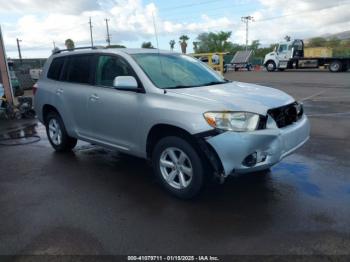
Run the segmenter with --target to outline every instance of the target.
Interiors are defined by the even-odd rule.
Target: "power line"
[[[225,11],[231,10],[230,12],[236,11],[232,8],[239,7],[251,6],[251,3],[248,4],[246,3],[243,4],[236,4],[228,6],[227,5],[223,6],[218,6],[211,8],[208,9],[210,10],[205,10],[206,15],[207,13],[208,15],[208,11],[211,12],[213,11],[225,9]],[[185,14],[191,14],[192,16],[189,16],[194,19],[198,19],[198,17],[197,16],[193,16],[194,13],[194,12],[191,8],[191,10],[179,10],[181,15]],[[177,17],[175,18],[180,19],[182,18],[178,16],[177,10],[176,9],[174,13],[166,14],[166,17],[168,18]],[[253,8],[249,8],[248,10],[257,10],[257,8],[255,5]],[[240,9],[238,10],[241,11],[246,11],[247,9],[245,8],[244,10]],[[163,14],[162,10],[160,10],[159,15]],[[203,12],[205,11],[198,11],[200,12],[195,12],[197,13]],[[169,12],[164,12],[167,13]]]
[[[111,20],[106,18],[105,20],[106,24],[106,33],[107,33],[106,37],[106,41],[108,44],[109,47],[111,43],[110,36],[111,38],[111,36],[109,32],[109,30],[108,21]]]
[[[325,6],[321,8],[315,9],[296,12],[285,15],[281,15],[273,17],[266,18],[266,19],[257,20],[254,22],[259,22],[271,20],[281,18],[288,16],[297,15],[305,13],[317,11],[333,7],[335,7],[348,4],[350,3],[349,1],[342,1],[335,4]],[[161,19],[165,21],[182,23],[184,22],[180,20],[188,19],[196,21],[198,21],[198,16],[192,16],[194,15],[188,16],[182,16],[180,17],[175,14],[170,14],[172,15],[167,15],[165,19]],[[227,5],[222,7],[212,8],[209,10],[211,11],[204,14],[210,16],[218,15],[222,14],[222,12],[218,12],[212,13],[210,12],[214,11],[222,9],[228,9]],[[254,8],[245,8],[244,10],[240,10],[238,11],[251,12],[257,11],[257,7],[252,7]],[[258,10],[262,13],[269,10],[265,9],[261,9],[263,10]],[[238,6],[249,5],[247,4],[242,4],[240,5],[236,5]],[[177,19],[172,19],[175,15]],[[161,16],[162,12],[160,12]]]
[[[350,4],[350,1],[343,1],[336,4],[330,5],[321,7],[321,8],[309,10],[301,11],[298,12],[281,15],[267,18],[254,21],[257,22],[261,22],[273,20],[290,16],[298,16],[298,15],[312,12],[319,11],[330,8],[334,7],[338,7],[344,5]]]
[[[185,7],[190,7],[212,3],[222,1],[220,0],[207,0],[209,1],[205,1],[197,3],[187,4],[175,6],[164,8],[159,10],[162,11],[171,10],[171,11],[176,9],[187,8]]]

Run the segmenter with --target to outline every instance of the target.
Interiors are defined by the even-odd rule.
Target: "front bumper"
[[[259,130],[251,132],[227,132],[214,136],[205,138],[206,140],[216,152],[221,162],[223,168],[223,172],[225,176],[236,173],[237,174],[252,172],[262,170],[268,168],[277,163],[282,159],[293,152],[304,144],[308,140],[310,132],[310,123],[305,115],[297,122],[283,128],[278,128]],[[246,157],[254,153],[258,156],[257,163],[252,166],[247,166],[243,164]]]

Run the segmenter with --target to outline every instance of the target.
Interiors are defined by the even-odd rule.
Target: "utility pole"
[[[89,17],[89,21],[90,31],[91,47],[95,46],[94,45],[93,42],[92,27],[91,17]]]
[[[106,24],[106,31],[107,33],[106,40],[108,44],[108,46],[110,46],[111,40],[110,39],[109,28],[108,23],[109,19],[106,18],[105,20]]]
[[[22,62],[22,58],[20,46],[19,42],[23,41],[21,39],[20,41],[17,37],[16,42],[17,40],[17,45],[19,57],[21,64]]]
[[[55,41],[53,41],[53,45],[54,49],[56,48]]]
[[[9,72],[8,64],[4,45],[2,32],[1,29],[1,25],[0,28],[0,81],[2,84],[4,88],[6,98],[9,103],[13,105],[13,91],[11,82]]]
[[[249,21],[254,21],[254,20],[253,16],[244,16],[246,17],[241,17],[241,20],[244,24],[245,22],[246,28],[246,50],[248,50],[248,33],[249,27],[248,29]]]

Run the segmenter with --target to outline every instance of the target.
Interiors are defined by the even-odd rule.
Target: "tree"
[[[170,46],[171,51],[173,51],[175,44],[176,43],[175,40],[170,40],[169,44]]]
[[[341,40],[340,39],[336,37],[333,37],[329,39],[328,40],[326,44],[326,46],[331,48],[338,47],[340,46],[341,42]]]
[[[321,37],[310,38],[308,45],[307,43],[307,47],[324,47],[326,45],[327,41],[325,38]]]
[[[254,59],[261,60],[262,62],[266,54],[272,52],[277,45],[278,44],[272,44],[268,47],[265,47],[256,49],[254,52]]]
[[[198,52],[227,52],[232,50],[234,44],[228,41],[228,40],[231,36],[232,32],[228,32],[220,31],[222,32],[214,33],[213,32],[207,33],[202,33],[197,36],[198,44]]]
[[[66,39],[65,41],[65,45],[68,50],[73,50],[75,47],[74,41],[71,39]]]
[[[199,42],[195,41],[193,43],[193,49],[195,53],[198,53],[198,48]]]
[[[286,42],[287,40],[287,42],[291,41],[291,37],[288,35],[287,34],[284,38]]]
[[[143,42],[141,46],[141,48],[145,48],[152,49],[154,48],[151,42]]]
[[[183,54],[186,54],[187,44],[186,40],[187,42],[190,38],[186,35],[183,35],[179,37],[180,41],[179,44],[180,42],[181,49]]]
[[[260,45],[260,41],[258,40],[253,40],[251,46],[251,50],[252,50],[256,51],[259,47]]]

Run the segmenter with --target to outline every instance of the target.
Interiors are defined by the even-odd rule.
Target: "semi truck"
[[[286,42],[280,42],[273,52],[266,54],[264,61],[264,65],[267,71],[272,72],[277,71],[283,71],[286,69],[303,69],[318,68],[321,66],[327,66],[330,72],[343,72],[347,71],[350,67],[350,58],[342,57],[304,57],[304,44],[303,40],[299,39],[295,39],[294,41]]]

